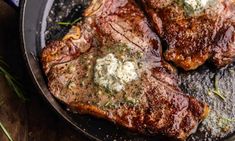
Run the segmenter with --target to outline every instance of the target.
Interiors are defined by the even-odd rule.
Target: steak
[[[212,62],[218,67],[222,67],[233,62],[235,55],[235,4],[234,0],[217,0],[211,1],[205,0],[207,3],[203,6],[197,5],[198,9],[193,7],[193,1],[191,1],[191,5],[187,3],[190,0],[180,0],[176,1],[172,0],[142,0],[145,8],[158,34],[167,44],[167,48],[164,54],[165,59],[174,63],[185,70],[192,70],[197,68],[203,64],[208,60]]]
[[[48,86],[50,91],[54,96],[73,110],[83,114],[88,114],[112,121],[129,129],[144,134],[151,135],[162,134],[180,140],[184,140],[191,134],[196,131],[198,124],[207,116],[209,109],[207,105],[184,93],[177,85],[177,77],[172,66],[165,62],[162,56],[162,47],[159,38],[149,27],[148,21],[141,10],[139,9],[134,0],[93,0],[85,11],[83,20],[72,27],[67,35],[61,40],[50,42],[43,50],[41,56],[41,60],[45,74],[48,80]]]

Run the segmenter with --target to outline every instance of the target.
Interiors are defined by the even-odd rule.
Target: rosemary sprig
[[[212,92],[216,95],[220,97],[224,102],[226,99],[221,93],[221,91],[219,87],[219,84],[217,76],[215,77],[214,86],[215,88]]]
[[[5,68],[9,66],[0,58],[0,75],[3,75],[7,81],[9,85],[17,95],[18,97],[24,101],[26,101],[26,98],[24,97],[23,90],[19,87],[21,87],[20,83],[8,72]]]
[[[57,22],[58,25],[69,26],[71,26],[75,24],[81,20],[82,18],[80,16],[79,18],[75,20],[72,22]]]
[[[220,91],[213,90],[212,92],[216,95],[220,97],[224,102],[226,99],[221,93]]]
[[[4,133],[7,137],[9,141],[13,141],[13,140],[9,133],[0,121],[0,127],[3,131]]]
[[[27,99],[24,97],[23,92],[20,88],[20,84],[18,82],[5,68],[8,67],[7,63],[5,63],[2,59],[2,57],[0,57],[0,75],[3,75],[7,81],[10,87],[12,87],[12,88],[19,98],[20,98],[24,101]],[[10,135],[6,129],[0,121],[0,127],[4,133],[7,137],[9,141],[13,141],[12,137]],[[0,102],[0,106],[4,104],[4,99],[1,99]]]

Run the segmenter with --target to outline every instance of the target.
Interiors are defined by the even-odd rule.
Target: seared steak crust
[[[203,12],[193,15],[187,15],[184,5],[180,2],[184,0],[177,1],[171,0],[164,1],[162,0],[142,0],[146,10],[159,35],[167,42],[168,48],[165,54],[166,60],[174,62],[178,66],[186,70],[192,70],[197,68],[206,62],[208,59],[215,63],[216,67],[222,67],[226,65],[231,63],[234,59],[235,55],[235,34],[234,30],[235,22],[235,5],[234,0],[218,0],[212,1],[217,4],[212,4],[206,8]]]
[[[48,85],[51,92],[56,98],[65,103],[71,108],[83,114],[88,114],[107,119],[135,131],[146,134],[162,134],[182,140],[186,139],[189,135],[195,131],[199,123],[206,117],[209,110],[207,105],[191,97],[184,94],[177,85],[177,80],[175,75],[171,72],[172,68],[162,58],[162,50],[159,38],[149,27],[147,20],[136,4],[133,0],[94,0],[86,10],[84,14],[85,18],[83,22],[79,23],[76,27],[79,27],[81,34],[75,27],[71,29],[70,33],[76,34],[78,36],[68,36],[60,41],[54,41],[49,44],[43,49],[41,59],[44,71],[48,79]],[[111,92],[104,88],[94,83],[94,75],[96,60],[111,53],[121,60],[125,56],[130,60],[134,60],[138,65],[139,79],[126,84],[124,90],[119,92]]]

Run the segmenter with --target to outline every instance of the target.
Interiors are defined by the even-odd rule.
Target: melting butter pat
[[[194,11],[196,11],[204,9],[207,5],[209,0],[184,0],[185,4],[189,5]]]
[[[125,85],[126,84],[131,81],[136,80],[138,77],[137,71],[136,70],[135,63],[130,61],[121,61],[117,59],[114,55],[114,54],[111,53],[100,59],[97,59],[95,69],[95,77],[94,79],[95,83],[108,89],[111,91],[116,91],[118,92],[124,89]]]

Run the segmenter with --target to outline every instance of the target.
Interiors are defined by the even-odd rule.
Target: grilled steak
[[[166,60],[173,62],[180,67],[186,70],[191,70],[195,69],[205,63],[205,61],[210,60],[218,67],[222,67],[230,63],[234,60],[235,54],[235,4],[234,0],[200,0],[196,1],[188,0],[142,0],[145,6],[147,12],[158,33],[167,44],[168,48],[165,54]]]
[[[65,37],[60,41],[54,41],[50,43],[43,49],[41,59],[44,71],[48,79],[48,85],[51,92],[57,99],[67,104],[70,108],[83,114],[89,114],[110,120],[130,129],[145,134],[162,134],[182,140],[186,139],[191,133],[195,132],[198,125],[207,115],[209,110],[208,106],[192,97],[185,95],[177,85],[177,79],[174,73],[174,69],[163,60],[161,43],[157,35],[151,30],[143,13],[137,6],[134,0],[93,0],[88,8],[84,11],[84,20],[73,27]]]

